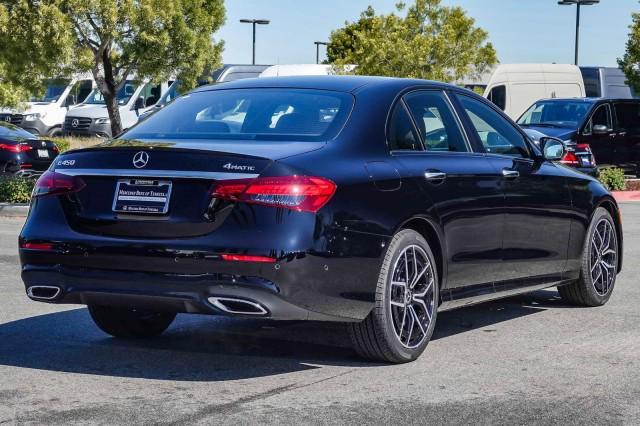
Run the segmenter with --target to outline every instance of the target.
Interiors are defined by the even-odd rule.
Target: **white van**
[[[111,125],[104,99],[100,90],[94,89],[82,104],[67,113],[63,127],[63,132],[68,135],[87,137],[97,137],[108,138],[112,137]],[[155,104],[169,88],[173,81],[166,81],[159,84],[146,82],[140,83],[128,79],[116,95],[119,107],[122,129],[125,130],[137,123],[139,115],[143,113]]]
[[[259,76],[260,77],[296,76],[321,75],[328,75],[333,74],[331,65],[319,64],[287,64],[285,65],[273,65],[263,71]]]
[[[560,64],[505,64],[497,67],[490,80],[484,93],[484,97],[490,100],[504,111],[507,115],[516,120],[536,101],[547,98],[561,98],[584,97],[586,93],[581,71],[577,66]]]
[[[95,87],[92,77],[88,75],[82,75],[72,78],[61,78],[48,80],[45,84],[46,88],[43,96],[31,98],[23,111],[18,111],[6,109],[0,111],[0,120],[19,126],[36,135],[57,136],[62,135],[62,126],[67,112],[86,99]]]
[[[628,99],[636,97],[633,91],[627,84],[627,78],[620,68],[612,67],[580,67],[584,82],[587,97],[600,98],[605,98]]]

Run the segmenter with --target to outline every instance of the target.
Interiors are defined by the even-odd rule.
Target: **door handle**
[[[518,171],[506,168],[502,170],[502,175],[507,179],[515,179],[519,177],[520,175],[520,173]]]
[[[432,182],[440,182],[445,180],[447,176],[447,174],[443,172],[439,171],[433,171],[429,170],[431,171],[425,171],[424,176],[427,181]]]

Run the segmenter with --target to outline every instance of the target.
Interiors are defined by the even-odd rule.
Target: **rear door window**
[[[616,117],[617,128],[632,133],[636,134],[640,133],[640,103],[636,102],[625,102],[623,103],[618,103],[614,104],[615,115]]]
[[[420,138],[417,132],[409,114],[404,104],[401,100],[395,106],[388,125],[388,142],[390,151],[423,151],[423,147],[420,141]]]
[[[427,151],[459,152],[468,152],[469,150],[462,132],[457,120],[443,92],[432,90],[422,90],[410,93],[404,97],[404,99],[424,140]]]

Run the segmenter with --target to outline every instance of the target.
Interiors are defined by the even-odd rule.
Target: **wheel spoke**
[[[422,334],[423,335],[427,334],[421,322],[419,317],[415,311],[415,309],[410,304],[409,309],[411,313],[414,318],[414,322],[417,323],[418,326]]]
[[[425,312],[426,316],[428,317],[429,323],[431,322],[432,314],[430,313],[424,300],[420,299],[419,299],[414,296],[414,297],[413,301],[421,305],[421,306]]]
[[[410,285],[410,288],[413,289],[422,276],[423,276],[430,267],[430,265],[428,262],[427,264],[420,272],[420,273],[415,276],[412,281]]]

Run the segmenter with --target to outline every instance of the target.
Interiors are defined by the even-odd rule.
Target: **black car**
[[[146,337],[161,334],[179,312],[291,320],[347,321],[356,350],[367,358],[392,362],[414,361],[423,351],[432,335],[438,311],[557,285],[566,302],[588,306],[602,305],[610,298],[622,260],[622,229],[617,203],[597,180],[555,162],[565,153],[562,142],[552,138],[541,140],[542,152],[496,106],[462,88],[421,80],[325,76],[245,80],[196,90],[180,98],[114,140],[96,147],[66,152],[37,183],[30,213],[19,239],[22,276],[28,296],[36,301],[85,304],[98,327],[116,337]]]
[[[42,139],[21,128],[6,122],[0,122],[0,175],[20,175],[27,176],[40,174],[46,170],[57,156],[59,152],[58,148],[54,142]]]
[[[620,167],[628,174],[640,176],[640,99],[569,98],[565,99],[556,98],[538,101],[529,108],[517,121],[519,125],[526,129],[536,130],[546,135],[556,137],[566,141],[568,150],[563,162],[591,174],[595,173],[596,167]]]

